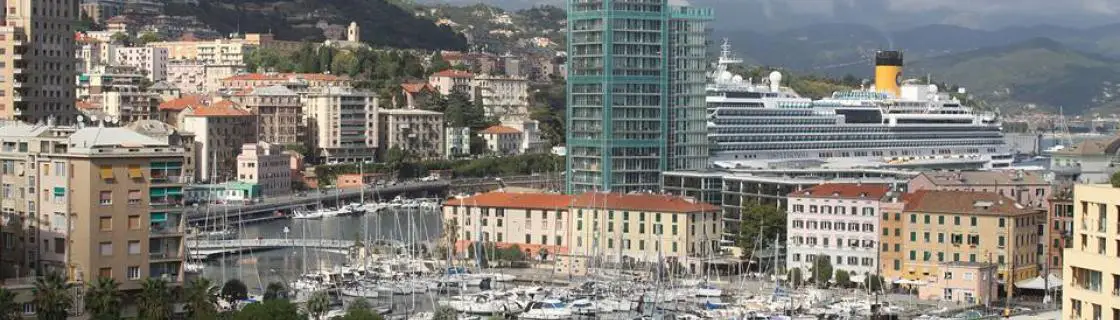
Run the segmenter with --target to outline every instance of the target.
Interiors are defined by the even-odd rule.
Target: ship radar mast
[[[735,58],[731,50],[731,46],[728,39],[724,38],[721,47],[721,54],[718,62],[720,67],[725,69],[727,65],[734,64],[739,64],[743,62],[741,59]]]

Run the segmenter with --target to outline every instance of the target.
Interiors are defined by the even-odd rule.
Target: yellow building
[[[1045,219],[1044,211],[1029,209],[1009,198],[993,193],[961,191],[945,191],[921,190],[907,195],[902,224],[903,266],[899,273],[902,277],[913,280],[925,280],[938,274],[939,265],[944,262],[986,262],[998,264],[997,277],[1007,291],[1015,282],[1033,278],[1038,275],[1036,249],[1040,237],[1037,226]]]
[[[1085,319],[1116,320],[1120,318],[1120,267],[1120,221],[1120,189],[1105,185],[1076,185],[1074,189],[1074,224],[1072,242],[1072,248],[1065,249],[1063,284],[1062,319]]]
[[[444,206],[444,219],[453,231],[448,233],[458,252],[478,241],[491,242],[500,247],[517,246],[541,258],[541,252],[560,257],[556,266],[558,272],[580,273],[590,267],[590,261],[604,261],[610,263],[621,261],[653,263],[659,261],[674,262],[692,272],[700,272],[703,262],[717,256],[722,223],[718,207],[680,197],[652,194],[583,193],[578,195],[491,192],[466,198],[449,200]]]

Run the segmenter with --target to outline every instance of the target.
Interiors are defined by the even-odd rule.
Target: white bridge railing
[[[238,248],[288,247],[308,247],[319,248],[342,249],[348,248],[354,246],[355,241],[351,240],[311,239],[232,239],[230,240],[188,240],[185,245],[192,249],[215,249]]]

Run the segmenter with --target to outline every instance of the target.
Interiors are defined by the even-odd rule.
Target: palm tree
[[[43,277],[36,279],[35,288],[33,289],[34,303],[39,320],[65,320],[68,314],[68,309],[72,306],[73,298],[70,291],[71,286],[63,276],[57,272],[52,272]]]
[[[170,318],[172,312],[171,308],[172,292],[169,288],[166,281],[159,278],[148,278],[142,284],[141,291],[138,298],[138,311],[140,319],[151,320],[166,320]]]
[[[442,307],[437,307],[435,311],[432,320],[454,320],[458,318],[457,312],[455,310],[448,307],[440,306]]]
[[[13,320],[22,319],[21,312],[22,312],[21,305],[15,302],[15,294],[12,292],[4,288],[0,288],[0,320]]]
[[[287,299],[287,290],[283,284],[278,282],[272,282],[267,285],[263,297],[264,300]]]
[[[313,320],[320,320],[325,314],[328,311],[330,302],[326,292],[320,291],[314,293],[310,296],[306,306],[307,311]]]
[[[219,293],[217,288],[209,279],[203,278],[196,278],[187,284],[184,290],[184,299],[186,304],[185,308],[189,319],[196,319],[200,320],[211,319],[215,319],[218,313],[217,306]]]
[[[120,319],[123,296],[119,289],[119,285],[113,278],[103,277],[99,277],[95,282],[89,283],[87,292],[84,298],[85,310],[91,314],[91,319],[98,320],[107,320]]]

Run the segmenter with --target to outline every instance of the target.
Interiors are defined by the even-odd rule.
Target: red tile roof
[[[471,72],[467,71],[451,69],[440,71],[431,75],[434,77],[440,77],[461,78],[471,78],[474,76]]]
[[[937,213],[977,214],[982,215],[1020,215],[1034,213],[1039,211],[1029,209],[1010,198],[995,193],[987,192],[961,191],[921,190],[908,194],[904,198],[906,211]]]
[[[572,207],[599,208],[621,210],[628,210],[652,212],[695,213],[715,212],[719,211],[719,207],[712,205],[677,196],[654,194],[629,194],[588,192],[573,197]]]
[[[82,109],[99,109],[99,107],[90,102],[82,100],[77,100],[75,104],[77,108]]]
[[[440,56],[445,60],[458,60],[462,58],[463,54],[462,52],[456,51],[441,51]]]
[[[402,83],[401,86],[404,91],[411,93],[419,93],[423,90],[435,91],[428,83]]]
[[[697,202],[681,197],[656,194],[636,194],[598,193],[590,192],[577,195],[571,195],[540,193],[514,193],[494,191],[460,199],[451,199],[445,202],[444,206],[471,206],[484,207],[552,210],[571,207],[580,208],[597,208],[619,210],[628,210],[654,212],[691,213],[714,212],[719,211],[719,207],[709,204]]]
[[[823,197],[855,199],[879,199],[885,196],[889,190],[889,186],[885,184],[869,184],[847,183],[827,183],[790,193],[788,197],[793,197],[806,198],[810,197],[819,198]]]
[[[250,116],[251,114],[249,111],[240,107],[231,101],[227,100],[223,100],[208,106],[201,106],[192,108],[191,116],[207,117],[226,116]]]
[[[207,102],[207,97],[200,95],[187,95],[176,99],[165,101],[159,105],[159,110],[172,111],[181,111],[189,107],[205,106]]]
[[[521,131],[515,128],[510,127],[506,126],[497,125],[484,129],[480,133],[486,134],[512,134],[521,133]]]
[[[511,193],[496,191],[481,194],[460,199],[450,199],[443,204],[446,206],[467,206],[490,207],[512,208],[527,209],[543,209],[554,210],[560,208],[568,208],[571,202],[572,197],[568,195],[558,194],[532,193]]]

